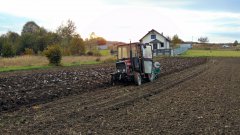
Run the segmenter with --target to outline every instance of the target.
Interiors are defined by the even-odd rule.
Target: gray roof
[[[152,44],[157,43],[163,43],[157,39],[154,40],[149,43],[154,43]]]
[[[168,41],[170,42],[171,41],[162,34],[153,29],[152,30],[148,32],[145,36],[144,36],[139,40],[141,41],[144,37],[153,32],[155,32],[162,36],[163,37]]]

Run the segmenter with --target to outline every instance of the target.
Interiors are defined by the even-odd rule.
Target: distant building
[[[161,34],[155,30],[153,28],[152,30],[148,32],[145,36],[140,39],[140,43],[146,44],[147,43],[153,46],[151,47],[154,49],[170,49],[170,40],[167,38],[162,34]]]
[[[153,54],[155,55],[162,54],[164,55],[166,51],[169,55],[171,53],[170,50],[170,40],[167,38],[162,34],[153,29],[150,31],[144,36],[140,39],[140,43],[147,44],[151,45],[153,50]]]
[[[108,49],[108,45],[107,44],[105,45],[99,45],[98,48],[100,50],[107,50]]]
[[[230,46],[228,45],[222,45],[223,48],[230,48]]]

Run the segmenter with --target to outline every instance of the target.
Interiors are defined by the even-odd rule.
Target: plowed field
[[[161,60],[163,74],[155,81],[151,83],[146,83],[141,86],[129,85],[125,86],[121,85],[111,87],[106,75],[114,70],[114,65],[102,65],[85,68],[76,67],[64,69],[55,69],[52,71],[42,71],[22,72],[1,74],[1,91],[2,111],[0,117],[0,134],[105,134],[198,134],[240,134],[240,59],[234,58],[211,59],[206,62],[206,59],[200,58],[170,58]],[[20,104],[14,102],[19,100],[12,95],[17,90],[21,89],[29,85],[28,92],[34,91],[37,100]],[[57,95],[51,98],[52,93],[45,97],[40,94],[44,92],[49,93],[51,89]],[[80,74],[82,73],[85,79],[81,79]],[[27,91],[21,97],[28,95]],[[29,88],[37,84],[36,88]],[[19,83],[22,78],[23,84]],[[58,81],[51,80],[58,78]],[[22,85],[17,88],[17,84]],[[9,103],[9,98],[13,101]],[[29,96],[26,101],[30,100]],[[47,101],[43,102],[44,98]],[[27,77],[36,78],[31,79]]]

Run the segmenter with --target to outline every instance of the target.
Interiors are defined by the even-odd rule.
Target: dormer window
[[[151,39],[156,39],[156,35],[151,35]]]

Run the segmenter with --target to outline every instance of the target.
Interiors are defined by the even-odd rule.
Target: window
[[[146,46],[146,48],[143,48],[143,57],[146,58],[152,58],[152,50],[151,46]]]
[[[163,48],[164,47],[164,43],[161,43],[161,47]]]
[[[151,35],[151,39],[156,39],[156,35]]]
[[[118,48],[118,59],[129,58],[130,58],[130,48],[129,43],[128,45],[120,46]],[[132,46],[132,57],[137,57],[137,52],[136,45],[134,44],[132,44],[131,48]]]

